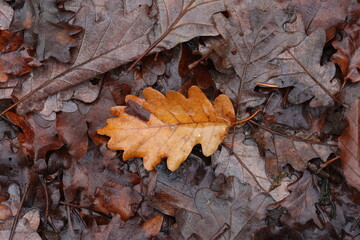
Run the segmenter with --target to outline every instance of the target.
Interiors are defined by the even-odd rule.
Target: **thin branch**
[[[14,237],[17,225],[21,211],[26,197],[29,191],[30,187],[30,183],[28,182],[26,186],[26,189],[22,197],[19,208],[16,215],[12,225],[10,234],[9,239],[9,240],[13,240],[13,236]]]

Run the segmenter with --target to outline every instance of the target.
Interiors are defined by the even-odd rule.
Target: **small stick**
[[[44,224],[48,223],[47,222],[47,221],[49,214],[48,215],[49,211],[49,199],[46,183],[42,177],[41,176],[40,181],[44,189],[45,193],[45,201],[46,199],[45,211]]]
[[[211,238],[211,240],[215,240],[217,239],[224,233],[229,229],[230,229],[230,227],[227,223],[224,223],[224,224]]]
[[[280,87],[280,85],[274,84],[270,84],[258,82],[255,82],[255,84],[263,87],[278,88]]]
[[[10,234],[9,239],[9,240],[13,240],[13,238],[15,234],[16,229],[22,207],[24,203],[26,197],[29,191],[30,187],[30,183],[28,182],[26,186],[26,189],[22,197],[19,208],[15,217],[14,221],[12,225]]]

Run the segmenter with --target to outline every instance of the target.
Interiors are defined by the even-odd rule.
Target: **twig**
[[[230,227],[227,223],[223,223],[225,224],[211,237],[211,240],[216,240],[218,238],[224,233],[231,228]]]
[[[49,198],[46,184],[43,178],[39,176],[40,180],[41,183],[44,189],[45,193],[45,199],[46,203],[45,208],[45,213],[44,224],[48,223],[47,222],[49,210]]]
[[[29,191],[30,187],[30,183],[28,182],[26,186],[26,189],[22,197],[19,208],[15,217],[14,221],[12,225],[10,234],[9,239],[9,240],[13,240],[13,238],[15,234],[16,229],[22,207],[24,203],[26,197]]]

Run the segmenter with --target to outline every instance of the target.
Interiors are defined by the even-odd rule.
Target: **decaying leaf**
[[[69,24],[68,22],[74,15],[74,13],[58,8],[57,2],[56,0],[42,1],[35,0],[33,1],[18,1],[19,6],[14,13],[14,20],[12,21],[10,29],[13,31],[27,30],[28,39],[28,45],[32,46],[34,42],[37,42],[36,47],[37,58],[41,61],[50,57],[54,57],[61,62],[70,62],[70,48],[77,45],[77,41],[72,35],[77,34],[82,29],[80,27]],[[35,41],[29,38],[30,36],[35,37]]]
[[[283,27],[294,14],[283,9],[282,5],[276,1],[268,0],[264,1],[256,0],[239,1],[231,0],[226,0],[225,3],[226,8],[230,15],[228,19],[221,14],[215,14],[213,17],[217,28],[224,39],[227,40],[226,49],[226,55],[230,61],[240,79],[239,89],[236,90],[238,100],[241,96],[240,92],[244,89],[251,90],[255,87],[255,82],[264,82],[271,78],[280,74],[280,67],[271,61],[288,48],[295,46],[301,42],[306,35],[300,31],[288,31]],[[234,81],[239,81],[235,78]],[[236,104],[239,104],[239,99]]]
[[[4,30],[9,28],[14,12],[13,10],[5,0],[1,0],[0,3],[0,30]]]
[[[23,133],[19,134],[18,138],[20,142],[22,147],[22,151],[27,155],[33,160],[45,159],[45,155],[48,151],[52,150],[56,150],[62,147],[65,144],[58,138],[56,129],[55,122],[45,121],[39,117],[32,115],[27,117],[23,117],[14,113],[8,111],[7,116],[12,123],[20,127],[23,131]],[[36,122],[40,120],[41,121],[46,122],[46,127],[42,127]]]
[[[33,91],[31,96],[18,106],[17,110],[20,114],[32,110],[37,101],[89,79],[135,59],[149,47],[149,42],[146,35],[155,21],[148,16],[148,6],[144,5],[137,8],[128,13],[124,11],[122,1],[117,0],[113,1],[108,1],[104,7],[107,13],[98,20],[97,7],[92,1],[84,1],[74,18],[74,24],[83,27],[81,34],[81,45],[77,47],[75,53],[72,64],[63,64],[53,61],[48,60],[46,66],[38,71],[33,71],[33,77],[26,80],[31,87],[26,89],[19,87],[16,93],[17,100],[21,98]]]
[[[8,80],[9,75],[15,75],[19,76],[31,71],[31,67],[39,66],[42,64],[30,55],[29,51],[23,44],[23,33],[12,33],[8,31],[0,31],[0,82],[4,82]]]
[[[149,239],[159,234],[163,221],[163,215],[157,215],[151,218],[146,221],[142,221],[142,218],[138,216],[129,220],[121,227],[119,214],[112,218],[111,222],[107,225],[106,229],[103,229],[102,226],[97,227],[96,225],[92,226],[84,231],[84,233],[81,238],[81,240],[94,239],[130,239],[134,240]]]
[[[295,7],[300,13],[304,22],[305,28],[307,35],[309,35],[317,29],[320,28],[328,29],[335,26],[345,20],[346,16],[346,11],[351,1],[352,0],[331,0],[323,1],[301,0],[292,0],[291,5]],[[331,12],[331,14],[328,13]]]
[[[337,51],[331,58],[331,60],[339,65],[345,80],[349,80],[353,82],[357,82],[360,81],[360,75],[359,71],[360,65],[360,25],[356,22],[360,16],[360,8],[359,3],[354,1],[348,11],[348,18],[345,25],[340,33],[342,39],[336,39],[331,43]]]
[[[265,167],[265,160],[260,154],[257,146],[255,142],[249,139],[245,140],[245,135],[242,133],[236,133],[233,144],[232,141],[232,134],[227,137],[223,143],[229,146],[233,145],[232,155],[229,150],[225,148],[223,148],[218,156],[212,156],[212,164],[215,168],[215,174],[217,175],[221,173],[227,176],[235,176],[243,183],[247,183],[254,187],[267,191],[269,190],[272,180],[266,176]]]
[[[220,235],[218,239],[225,240],[242,239],[246,240],[251,239],[252,230],[265,226],[264,217],[265,219],[266,206],[273,201],[269,195],[263,194],[253,194],[250,185],[241,183],[236,177],[228,177],[220,186],[217,192],[208,188],[204,188],[197,191],[196,196],[196,205],[199,210],[200,215],[188,211],[182,210],[177,214],[176,219],[182,234],[187,240],[191,236],[197,236],[197,239],[212,239],[220,231]],[[228,228],[222,235],[221,228]]]
[[[140,181],[136,174],[123,170],[118,169],[114,171],[105,167],[105,161],[107,160],[96,148],[92,148],[87,153],[83,159],[77,161],[73,161],[70,168],[65,171],[63,179],[65,199],[70,202],[76,202],[82,206],[89,206],[96,211],[107,214],[114,213],[119,214],[124,221],[134,215],[135,206],[141,202],[142,198],[132,187]]]
[[[323,49],[326,40],[325,31],[320,28],[315,31],[304,39],[300,44],[295,47],[291,48],[279,55],[277,59],[272,63],[279,65],[282,73],[266,82],[279,85],[282,87],[288,87],[292,86],[295,88],[289,93],[288,100],[294,104],[299,104],[304,102],[310,100],[310,106],[314,108],[317,107],[333,105],[334,103],[334,95],[340,90],[340,83],[338,79],[334,78],[336,70],[335,64],[329,62],[322,64],[320,62]]]
[[[169,1],[163,0],[157,0],[156,2],[159,10],[159,20],[155,26],[155,30],[150,37],[154,43],[158,39],[162,40],[157,45],[158,48],[163,49],[170,49],[179,43],[187,41],[198,36],[214,36],[219,34],[217,30],[214,26],[211,17],[215,13],[220,12],[225,10],[223,1],[219,0],[173,0]],[[164,39],[160,39],[163,35]]]
[[[282,168],[287,164],[291,164],[296,170],[301,171],[305,169],[309,160],[319,157],[325,162],[332,152],[331,146],[322,143],[316,139],[307,139],[300,137],[288,135],[277,131],[270,131],[259,129],[256,133],[254,137],[259,146],[261,154],[265,156],[266,170],[267,175],[272,179],[279,175],[282,171]]]
[[[358,98],[350,107],[345,116],[345,119],[347,123],[347,126],[342,134],[339,138],[338,144],[340,152],[340,156],[342,160],[342,168],[346,179],[349,184],[354,187],[360,190],[360,133],[359,129],[360,115],[360,98]]]
[[[198,87],[194,86],[189,89],[188,94],[190,98],[186,98],[181,94],[175,91],[168,91],[165,96],[153,89],[148,88],[143,91],[144,99],[131,95],[126,96],[126,101],[129,107],[121,106],[113,107],[110,113],[118,117],[106,120],[108,125],[103,128],[98,130],[98,134],[107,135],[111,138],[108,144],[108,148],[116,150],[124,150],[123,160],[127,160],[134,157],[144,157],[144,165],[147,170],[151,170],[165,158],[167,158],[167,165],[170,170],[174,171],[184,162],[195,144],[202,144],[202,150],[205,156],[209,156],[215,152],[219,145],[226,136],[228,131],[235,120],[234,110],[230,100],[226,95],[221,95],[216,98],[213,105]]]
[[[177,171],[171,172],[166,168],[165,164],[160,164],[155,168],[158,173],[158,176],[156,180],[156,185],[153,193],[148,198],[151,205],[159,211],[167,215],[176,216],[177,212],[180,208],[198,215],[198,212],[195,201],[195,196],[197,191],[202,188],[209,188],[214,179],[214,174],[211,166],[206,166],[203,160],[199,158],[190,156],[188,160],[181,165]]]
[[[322,226],[319,219],[317,214],[317,210],[315,205],[319,200],[320,192],[315,182],[316,180],[315,178],[309,171],[305,170],[303,176],[297,181],[288,186],[288,190],[292,193],[278,204],[288,209],[288,213],[294,221],[303,224],[310,220],[314,220],[315,223],[320,227]]]

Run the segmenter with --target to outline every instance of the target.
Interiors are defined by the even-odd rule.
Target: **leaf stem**
[[[232,125],[236,125],[244,123],[250,120],[258,114],[258,113],[263,111],[263,109],[260,109],[258,110],[253,114],[249,117],[235,122],[233,123],[230,124]]]

